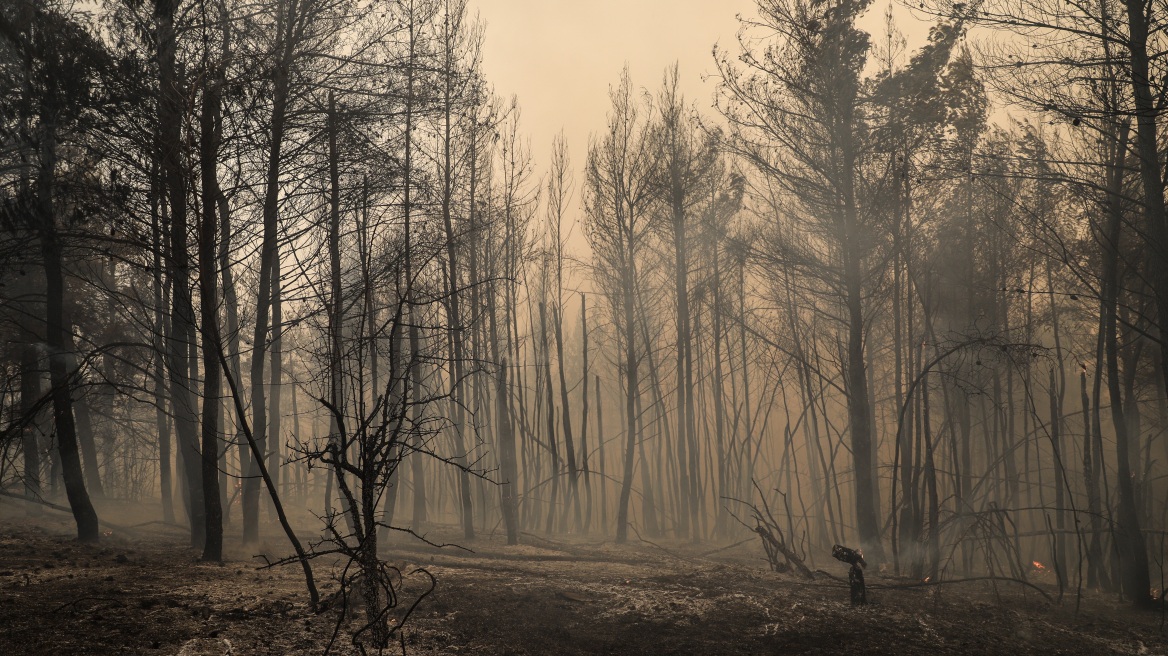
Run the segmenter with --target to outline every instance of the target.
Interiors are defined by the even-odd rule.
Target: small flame
[[[107,537],[111,536],[113,535],[113,531],[111,530],[104,530],[102,534]]]
[[[924,583],[926,583],[930,582],[931,578],[930,576],[926,576],[923,580]]]
[[[1046,570],[1046,566],[1042,563],[1038,561],[1032,561],[1032,564],[1036,570],[1040,572]]]

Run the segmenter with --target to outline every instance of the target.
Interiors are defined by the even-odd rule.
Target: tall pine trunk
[[[275,263],[278,257],[278,222],[281,157],[287,115],[291,68],[294,49],[294,27],[297,21],[292,9],[297,3],[281,0],[278,6],[276,25],[277,34],[276,61],[272,71],[272,111],[270,119],[270,143],[266,163],[263,206],[263,231],[260,252],[259,274],[250,376],[253,438],[262,458],[267,452],[268,427],[267,404],[264,391],[265,373],[265,362],[270,328],[273,279],[276,269]],[[261,482],[259,464],[254,461],[254,453],[242,485],[243,542],[250,543],[258,540],[259,497]]]
[[[206,529],[206,535],[202,558],[206,561],[222,561],[223,526],[219,482],[219,423],[221,410],[221,350],[218,319],[218,282],[216,242],[219,229],[216,214],[216,173],[218,145],[215,134],[219,111],[219,88],[216,80],[206,84],[203,91],[203,104],[200,116],[200,162],[202,189],[202,219],[198,232],[198,261],[200,284],[200,307],[202,323],[203,398],[202,411],[201,470]]]
[[[186,100],[178,78],[176,60],[177,36],[174,22],[181,0],[160,0],[155,4],[160,90],[158,114],[162,169],[168,201],[170,224],[170,256],[168,270],[172,308],[167,353],[167,358],[174,424],[187,486],[186,491],[192,546],[202,548],[205,538],[205,511],[202,488],[197,414],[195,408],[189,352],[194,334],[194,314],[191,296],[189,254],[187,240],[187,172],[183,164],[182,118]]]
[[[46,284],[46,324],[50,379],[54,421],[65,489],[77,528],[78,538],[81,542],[97,542],[99,538],[98,518],[85,486],[76,433],[68,358],[69,328],[64,316],[65,285],[62,264],[62,245],[57,230],[54,204],[56,156],[55,128],[51,120],[47,120],[50,110],[42,114],[41,157],[37,188],[40,215],[39,222],[42,260]]]

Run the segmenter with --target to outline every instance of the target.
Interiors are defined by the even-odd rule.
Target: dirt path
[[[436,577],[439,585],[407,626],[407,647],[415,654],[1007,654],[1167,654],[1159,615],[1139,614],[1115,606],[1111,598],[1087,597],[1077,618],[1072,603],[1054,607],[1035,592],[1001,583],[999,603],[986,583],[872,592],[877,605],[856,609],[848,605],[846,587],[829,580],[805,583],[766,571],[752,543],[708,557],[689,547],[615,546],[607,543],[565,544],[527,536],[528,545],[510,548],[488,539],[471,545],[476,554],[402,543],[387,550],[406,573],[422,566]],[[0,654],[193,654],[208,653],[277,654],[322,653],[334,629],[337,613],[309,614],[297,568],[259,570],[255,559],[237,547],[223,566],[197,563],[197,552],[185,547],[183,532],[159,524],[107,535],[98,547],[72,542],[66,519],[44,516],[32,524],[0,516]],[[329,588],[337,573],[328,563],[317,561],[322,586]],[[424,577],[414,576],[405,598],[420,591]],[[353,653],[342,636],[334,653]],[[274,535],[275,554],[284,553]],[[874,577],[869,583],[891,583]]]

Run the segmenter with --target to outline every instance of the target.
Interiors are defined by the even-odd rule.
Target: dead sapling
[[[808,580],[814,580],[814,575],[794,546],[788,542],[781,525],[774,516],[764,494],[756,481],[754,486],[760,497],[762,506],[729,497],[723,497],[749,507],[754,525],[752,526],[730,511],[731,517],[760,537],[771,570],[779,573],[794,572]],[[789,526],[790,524],[790,508],[786,507]],[[787,498],[780,493],[783,497],[785,507]]]
[[[838,560],[850,564],[848,578],[850,590],[851,604],[855,606],[868,604],[863,570],[866,565],[862,551],[845,547],[837,544],[832,547],[832,556]]]

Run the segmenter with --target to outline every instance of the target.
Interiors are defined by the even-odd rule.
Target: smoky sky
[[[603,129],[610,102],[607,89],[618,80],[622,68],[627,62],[635,86],[654,91],[659,88],[666,67],[678,62],[685,96],[705,114],[716,119],[711,100],[716,87],[713,47],[716,43],[734,54],[739,51],[735,38],[741,26],[738,15],[751,18],[757,14],[754,0],[472,0],[471,7],[486,25],[483,57],[486,76],[504,99],[516,94],[522,113],[522,130],[529,136],[536,172],[545,171],[554,135],[563,129],[575,170],[582,168],[590,134]],[[895,3],[894,14],[898,29],[906,35],[910,48],[921,43],[929,26]],[[876,35],[883,33],[887,2],[877,1],[859,23],[861,27]]]

